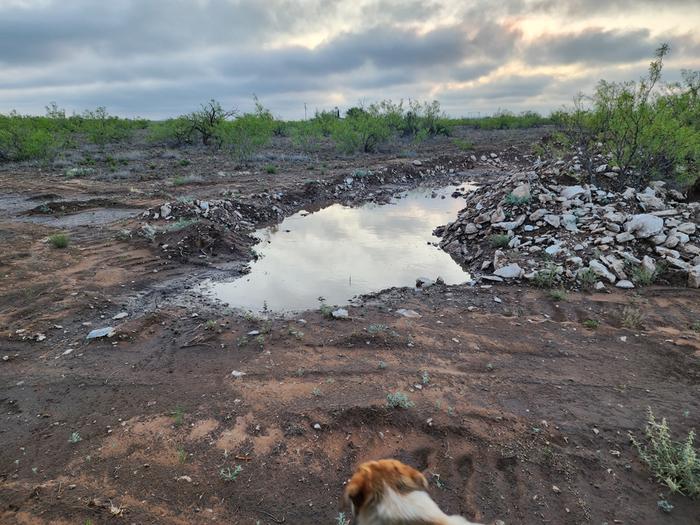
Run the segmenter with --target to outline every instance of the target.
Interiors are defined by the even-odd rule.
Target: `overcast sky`
[[[303,118],[305,102],[311,115],[315,108],[346,107],[385,98],[438,100],[452,116],[492,113],[500,109],[549,111],[570,102],[575,92],[592,90],[599,78],[614,80],[635,79],[643,74],[659,42],[667,41],[673,46],[664,77],[678,80],[681,68],[700,69],[700,0],[156,0],[0,0],[0,112],[17,111],[41,114],[51,100],[70,111],[103,105],[113,114],[160,118],[188,112],[212,97],[229,107],[250,110],[253,92],[279,117]]]

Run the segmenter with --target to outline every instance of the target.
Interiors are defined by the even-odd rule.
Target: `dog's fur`
[[[446,516],[427,493],[428,484],[426,479],[419,471],[396,460],[380,460],[363,463],[348,482],[345,493],[346,498],[351,505],[356,518],[357,525],[476,525],[458,516]]]

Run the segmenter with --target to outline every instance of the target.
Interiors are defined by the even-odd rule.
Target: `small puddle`
[[[201,292],[233,307],[258,312],[268,311],[279,312],[318,308],[320,296],[329,305],[345,305],[356,295],[371,293],[392,287],[415,286],[417,278],[435,279],[439,276],[448,284],[460,284],[471,278],[447,253],[428,243],[439,240],[431,234],[435,227],[452,221],[464,206],[464,199],[450,196],[458,188],[468,192],[477,186],[466,184],[438,189],[419,188],[402,194],[385,205],[369,203],[356,208],[335,204],[313,213],[301,211],[287,218],[280,224],[259,230],[254,234],[262,240],[255,248],[260,258],[251,264],[249,273],[232,281],[224,282],[208,280],[197,287]]]

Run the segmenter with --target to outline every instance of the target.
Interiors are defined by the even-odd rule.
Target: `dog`
[[[357,525],[478,525],[458,516],[449,516],[443,513],[427,492],[428,484],[427,480],[419,471],[396,460],[380,460],[362,463],[347,484],[345,495],[346,500],[351,506]]]

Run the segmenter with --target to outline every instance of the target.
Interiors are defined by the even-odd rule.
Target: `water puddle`
[[[464,184],[439,189],[421,188],[406,192],[385,205],[367,204],[356,208],[335,204],[313,213],[302,211],[285,219],[282,223],[256,232],[261,241],[255,248],[260,258],[250,265],[250,273],[229,282],[206,281],[198,287],[201,292],[233,307],[257,312],[268,311],[295,311],[319,307],[319,296],[329,305],[346,305],[354,296],[374,292],[393,287],[414,286],[417,278],[435,279],[439,276],[448,284],[459,284],[469,280],[469,274],[463,271],[447,254],[429,243],[439,240],[431,234],[435,227],[451,221],[464,206],[464,199],[450,197],[457,188],[469,191],[476,186]]]

